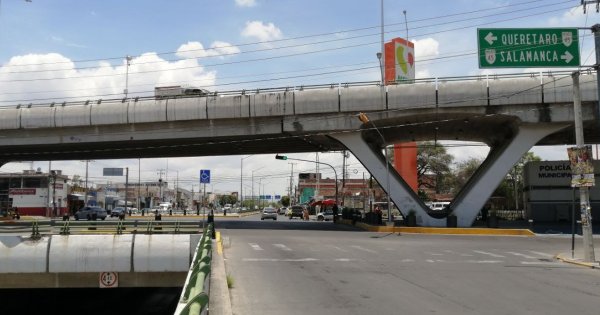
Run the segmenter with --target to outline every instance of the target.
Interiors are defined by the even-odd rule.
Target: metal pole
[[[380,66],[382,74],[382,86],[384,83],[383,74],[384,72],[383,67],[385,64],[385,53],[384,34],[384,0],[381,0],[381,45],[382,63]]]
[[[129,174],[128,173],[128,167],[126,167],[126,175],[125,192],[125,213],[128,213],[128,179]]]
[[[202,204],[203,214],[203,226],[202,224],[203,230],[204,230],[206,218],[206,209],[204,204],[206,189],[206,183],[204,183],[203,192]]]
[[[575,234],[575,189],[573,186],[572,191],[572,197],[571,226],[571,258],[574,258],[575,238],[574,236]]]
[[[132,59],[132,57],[128,55],[126,57],[126,87],[124,91],[125,97],[126,99],[128,96],[128,74],[130,63]]]
[[[86,160],[86,171],[85,188],[84,205],[85,206],[89,205],[88,204],[88,168],[89,160]]]
[[[594,248],[592,234],[592,225],[590,213],[589,194],[588,187],[579,187],[580,193],[580,200],[581,218],[583,241],[584,261],[589,262],[595,262]],[[584,147],[584,140],[580,92],[579,79],[579,72],[575,72],[572,74],[573,82],[573,90],[574,112],[575,125],[576,143],[577,147],[582,148]]]
[[[140,169],[141,165],[141,161],[139,157],[138,159],[138,186],[137,203],[137,207],[138,211],[141,211],[141,195],[140,191],[141,187],[141,171]]]

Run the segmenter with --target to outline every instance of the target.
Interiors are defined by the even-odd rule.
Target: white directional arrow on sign
[[[570,51],[566,51],[560,58],[566,61],[566,63],[568,63],[573,59],[573,55],[568,52]]]
[[[494,41],[497,40],[497,37],[492,34],[492,32],[491,32],[487,34],[484,39],[491,45],[493,45]]]

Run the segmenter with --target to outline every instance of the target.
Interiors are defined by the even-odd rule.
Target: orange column
[[[415,193],[418,189],[417,172],[417,151],[416,142],[404,142],[406,143],[394,144],[394,166],[400,175],[408,185],[412,188]]]

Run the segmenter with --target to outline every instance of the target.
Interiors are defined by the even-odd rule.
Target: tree
[[[483,161],[483,159],[479,158],[469,158],[468,160],[462,161],[457,164],[455,172],[454,177],[451,184],[452,190],[455,194],[462,189],[468,181],[477,170]]]
[[[523,170],[526,163],[536,161],[541,161],[541,158],[532,152],[526,152],[521,158],[511,169],[495,191],[493,196],[504,197],[506,201],[505,204],[505,208],[511,209],[521,209],[520,204],[522,200],[519,195],[519,187],[523,187]]]
[[[282,196],[280,201],[282,205],[282,206],[287,207],[290,205],[290,197],[288,196]]]
[[[418,186],[421,187],[433,188],[438,193],[447,191],[449,189],[445,185],[445,177],[450,176],[450,166],[455,158],[452,155],[448,154],[445,147],[438,145],[429,141],[420,143],[417,153],[417,170]],[[435,175],[435,183],[426,180],[426,175],[431,175]]]

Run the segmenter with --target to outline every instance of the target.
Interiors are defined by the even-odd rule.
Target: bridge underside
[[[281,117],[221,120],[211,120],[206,122],[186,121],[145,124],[113,125],[51,129],[5,130],[0,135],[0,162],[24,161],[174,157],[313,152],[336,151],[346,149],[342,144],[328,136],[334,130],[364,134],[366,141],[384,147],[375,129],[365,130],[356,117],[356,113],[338,113],[326,115],[308,115],[296,117]],[[507,114],[498,114],[482,107],[408,110],[392,112],[373,112],[368,115],[384,136],[388,144],[409,141],[453,140],[482,142],[492,147],[501,143],[512,136],[513,126],[531,120],[530,113],[536,113],[535,120],[544,123],[562,123],[546,121],[537,106],[522,106]],[[567,128],[545,136],[535,145],[554,145],[575,143],[573,128]],[[600,129],[594,121],[586,121],[585,126],[585,138],[587,143],[600,143]],[[594,103],[584,104],[584,117],[595,117]],[[571,112],[567,105],[565,109],[554,108],[553,112]]]

